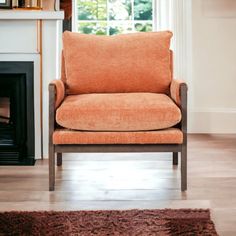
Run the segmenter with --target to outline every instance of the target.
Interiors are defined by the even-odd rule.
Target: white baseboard
[[[190,111],[188,117],[188,129],[189,133],[209,133],[228,134],[236,134],[236,110],[235,108],[223,109],[214,109],[208,108],[210,109],[195,109]]]

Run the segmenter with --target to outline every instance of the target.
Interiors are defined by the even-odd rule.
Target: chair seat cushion
[[[143,131],[165,129],[173,126],[180,122],[181,118],[181,112],[177,105],[171,100],[171,98],[164,94],[148,93],[116,93],[114,94],[91,94],[73,95],[67,96],[56,112],[56,120],[59,125],[65,128],[77,130],[92,131]]]
[[[183,135],[182,131],[176,128],[170,128],[165,130],[153,131],[147,131],[125,132],[97,132],[81,131],[77,131],[65,129],[57,129],[53,134],[53,144],[57,145],[68,144],[182,144],[183,140]]]

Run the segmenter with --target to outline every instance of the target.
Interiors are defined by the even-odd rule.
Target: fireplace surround
[[[34,112],[34,66],[33,62],[21,62],[5,61],[0,63],[0,165],[34,165],[35,157]]]
[[[33,62],[34,68],[34,125],[35,123],[34,130],[35,134],[34,138],[35,144],[34,148],[35,152],[35,159],[42,159],[48,157],[48,85],[50,81],[56,78],[60,78],[60,65],[61,49],[62,27],[62,21],[64,17],[64,11],[34,11],[22,10],[18,11],[10,10],[3,10],[0,15],[0,62],[12,61],[25,62]]]

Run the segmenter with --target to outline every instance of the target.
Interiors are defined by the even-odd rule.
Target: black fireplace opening
[[[34,97],[33,74],[33,62],[0,62],[0,165],[34,165],[35,161],[35,154],[34,125]]]

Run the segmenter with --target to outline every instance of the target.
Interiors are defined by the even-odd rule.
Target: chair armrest
[[[55,80],[51,81],[48,88],[49,90],[49,130],[49,147],[53,145],[52,141],[52,137],[55,127],[55,111],[56,109],[61,103],[64,99],[65,95],[65,88],[64,84],[62,80]]]
[[[173,79],[170,86],[170,95],[171,97],[179,107],[180,106],[182,105],[181,102],[181,87],[185,87],[187,91],[187,85],[184,81],[180,80],[177,80]]]
[[[62,80],[54,80],[50,82],[49,87],[52,86],[54,86],[55,90],[55,99],[54,103],[55,105],[55,109],[59,107],[59,106],[62,102],[64,100],[65,94],[65,86]]]
[[[186,83],[184,81],[180,80],[173,80],[170,87],[170,93],[171,97],[179,107],[180,107],[182,116],[181,125],[181,129],[183,133],[184,137],[183,142],[185,145],[187,142],[187,92],[188,88]]]

